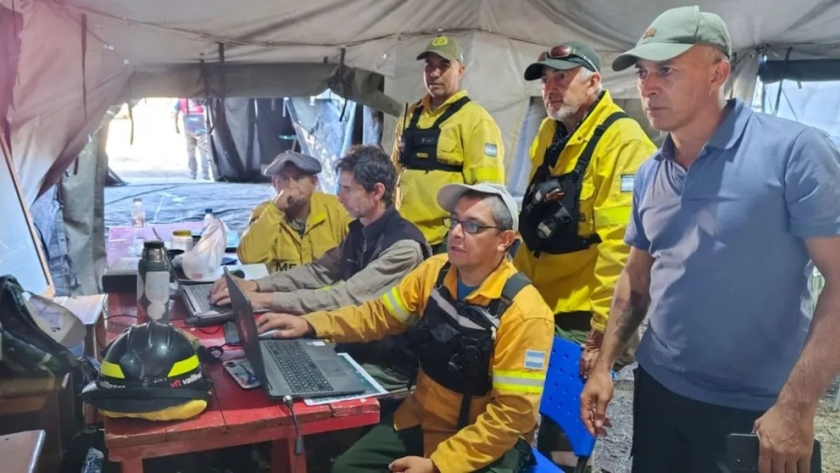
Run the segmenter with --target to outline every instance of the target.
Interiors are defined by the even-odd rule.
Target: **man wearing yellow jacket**
[[[317,177],[322,167],[316,158],[300,153],[288,151],[281,154],[265,169],[264,174],[271,177],[276,194],[273,199],[262,203],[253,210],[248,228],[242,236],[237,252],[240,261],[246,264],[265,263],[269,273],[288,270],[294,267],[310,263],[324,255],[327,251],[339,245],[348,233],[348,226],[352,219],[336,196],[316,191]]]
[[[466,90],[460,90],[460,82],[465,72],[463,52],[454,38],[441,35],[432,40],[424,51],[417,56],[417,60],[424,60],[424,81],[427,93],[421,100],[407,108],[405,114],[398,119],[392,157],[400,175],[398,195],[398,207],[401,214],[420,229],[436,253],[446,252],[444,220],[448,215],[436,202],[437,193],[445,184],[488,182],[505,184],[504,149],[500,129],[487,111],[468,97]]]
[[[288,338],[310,335],[342,342],[370,340],[405,332],[420,363],[416,389],[392,415],[383,415],[380,423],[335,461],[333,471],[339,473],[381,472],[442,473],[473,471],[515,473],[530,462],[529,442],[535,429],[553,338],[553,314],[538,293],[507,259],[507,249],[515,239],[517,204],[502,186],[487,184],[472,185],[452,184],[442,187],[437,202],[448,213],[447,225],[450,230],[446,254],[429,258],[380,299],[330,312],[318,312],[300,317],[284,316],[275,337]]]
[[[543,121],[531,148],[532,170],[520,217],[520,230],[523,242],[514,258],[514,265],[530,279],[553,311],[558,335],[585,345],[580,372],[586,375],[595,359],[603,337],[615,284],[630,251],[622,239],[630,216],[634,176],[639,166],[657,150],[639,124],[623,113],[600,84],[600,56],[588,45],[573,40],[543,53],[525,72],[525,80],[541,80],[543,97],[548,117]],[[540,432],[540,450],[559,464],[573,466],[577,461],[553,422],[546,419]]]

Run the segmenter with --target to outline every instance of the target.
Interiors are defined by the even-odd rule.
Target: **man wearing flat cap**
[[[523,241],[514,258],[514,265],[530,279],[554,312],[557,335],[585,345],[580,370],[586,376],[598,352],[609,314],[610,303],[617,278],[626,260],[629,249],[622,239],[629,218],[632,199],[632,183],[638,167],[655,151],[655,147],[637,122],[624,114],[601,84],[599,55],[588,44],[569,40],[544,52],[525,71],[525,81],[540,80],[547,117],[542,123],[530,151],[532,169],[520,216],[520,233]],[[555,423],[544,418],[539,436],[539,450],[562,467],[573,467],[577,462],[570,445]]]
[[[405,114],[398,119],[392,158],[400,174],[398,202],[401,214],[420,228],[436,253],[446,252],[446,230],[444,222],[448,215],[436,202],[437,192],[446,184],[487,182],[505,185],[504,149],[500,130],[491,115],[482,107],[468,97],[467,91],[459,88],[465,71],[463,50],[453,37],[441,35],[433,39],[416,59],[424,61],[424,81],[427,93],[421,100],[407,107]]]
[[[724,90],[731,71],[731,41],[725,22],[717,15],[689,6],[666,10],[649,25],[634,48],[614,59],[615,71],[635,66],[638,89],[647,118],[655,129],[668,132],[660,149],[637,171],[632,212],[625,239],[632,249],[616,286],[613,307],[600,353],[581,396],[581,418],[592,434],[603,434],[610,425],[604,414],[614,392],[609,370],[618,352],[646,317],[650,321],[636,353],[639,368],[634,371],[633,473],[742,471],[805,473],[812,471],[815,414],[823,394],[840,372],[837,344],[840,321],[840,152],[819,129],[754,111],[739,98],[726,99]],[[816,302],[807,287],[815,266],[825,278],[825,285]],[[738,467],[728,460],[739,451],[729,446],[730,434],[739,434],[744,446]]]
[[[253,210],[248,228],[242,236],[237,252],[240,261],[245,264],[265,263],[270,273],[287,270],[293,267],[309,263],[319,258],[328,250],[337,246],[348,233],[348,225],[352,219],[336,197],[316,190],[317,176],[321,171],[321,164],[313,157],[298,152],[288,151],[277,156],[263,173],[271,178],[276,194],[274,198],[262,203]]]

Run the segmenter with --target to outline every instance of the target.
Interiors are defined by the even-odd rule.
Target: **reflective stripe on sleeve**
[[[416,315],[407,310],[400,296],[396,287],[395,287],[383,295],[381,299],[389,313],[399,320],[402,323],[406,325],[414,325],[418,319]]]
[[[511,370],[494,371],[493,376],[493,388],[500,391],[508,391],[526,393],[533,393],[537,394],[542,393],[544,384],[546,378],[546,374],[542,372]]]

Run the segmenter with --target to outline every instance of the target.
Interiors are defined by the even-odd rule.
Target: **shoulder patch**
[[[635,174],[622,174],[620,178],[620,192],[633,192],[634,186]]]
[[[540,370],[546,367],[546,351],[526,350],[525,354],[524,367],[527,369],[533,369]]]
[[[489,157],[497,157],[497,145],[488,143],[487,142],[484,146],[484,154]]]

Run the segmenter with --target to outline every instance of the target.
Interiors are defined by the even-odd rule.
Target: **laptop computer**
[[[218,306],[210,304],[210,291],[214,283],[196,282],[188,282],[180,281],[179,286],[179,293],[186,308],[187,312],[187,317],[185,323],[191,326],[206,326],[227,323],[233,324],[234,315],[230,303]],[[238,277],[244,277],[245,273],[241,269],[231,270],[232,274]],[[258,309],[256,313],[267,312],[269,309]],[[226,326],[226,331],[229,330]]]
[[[213,283],[201,283],[197,284],[179,284],[179,292],[187,312],[187,316],[185,323],[192,326],[204,326],[220,324],[233,319],[233,311],[229,305],[215,306],[210,304],[210,293]]]
[[[334,349],[334,344],[315,339],[269,340],[259,339],[253,308],[250,301],[225,267],[225,274],[237,327],[245,354],[255,375],[271,398],[280,399],[289,396],[294,399],[344,395],[361,393],[365,391],[365,386],[355,373],[349,370]]]

